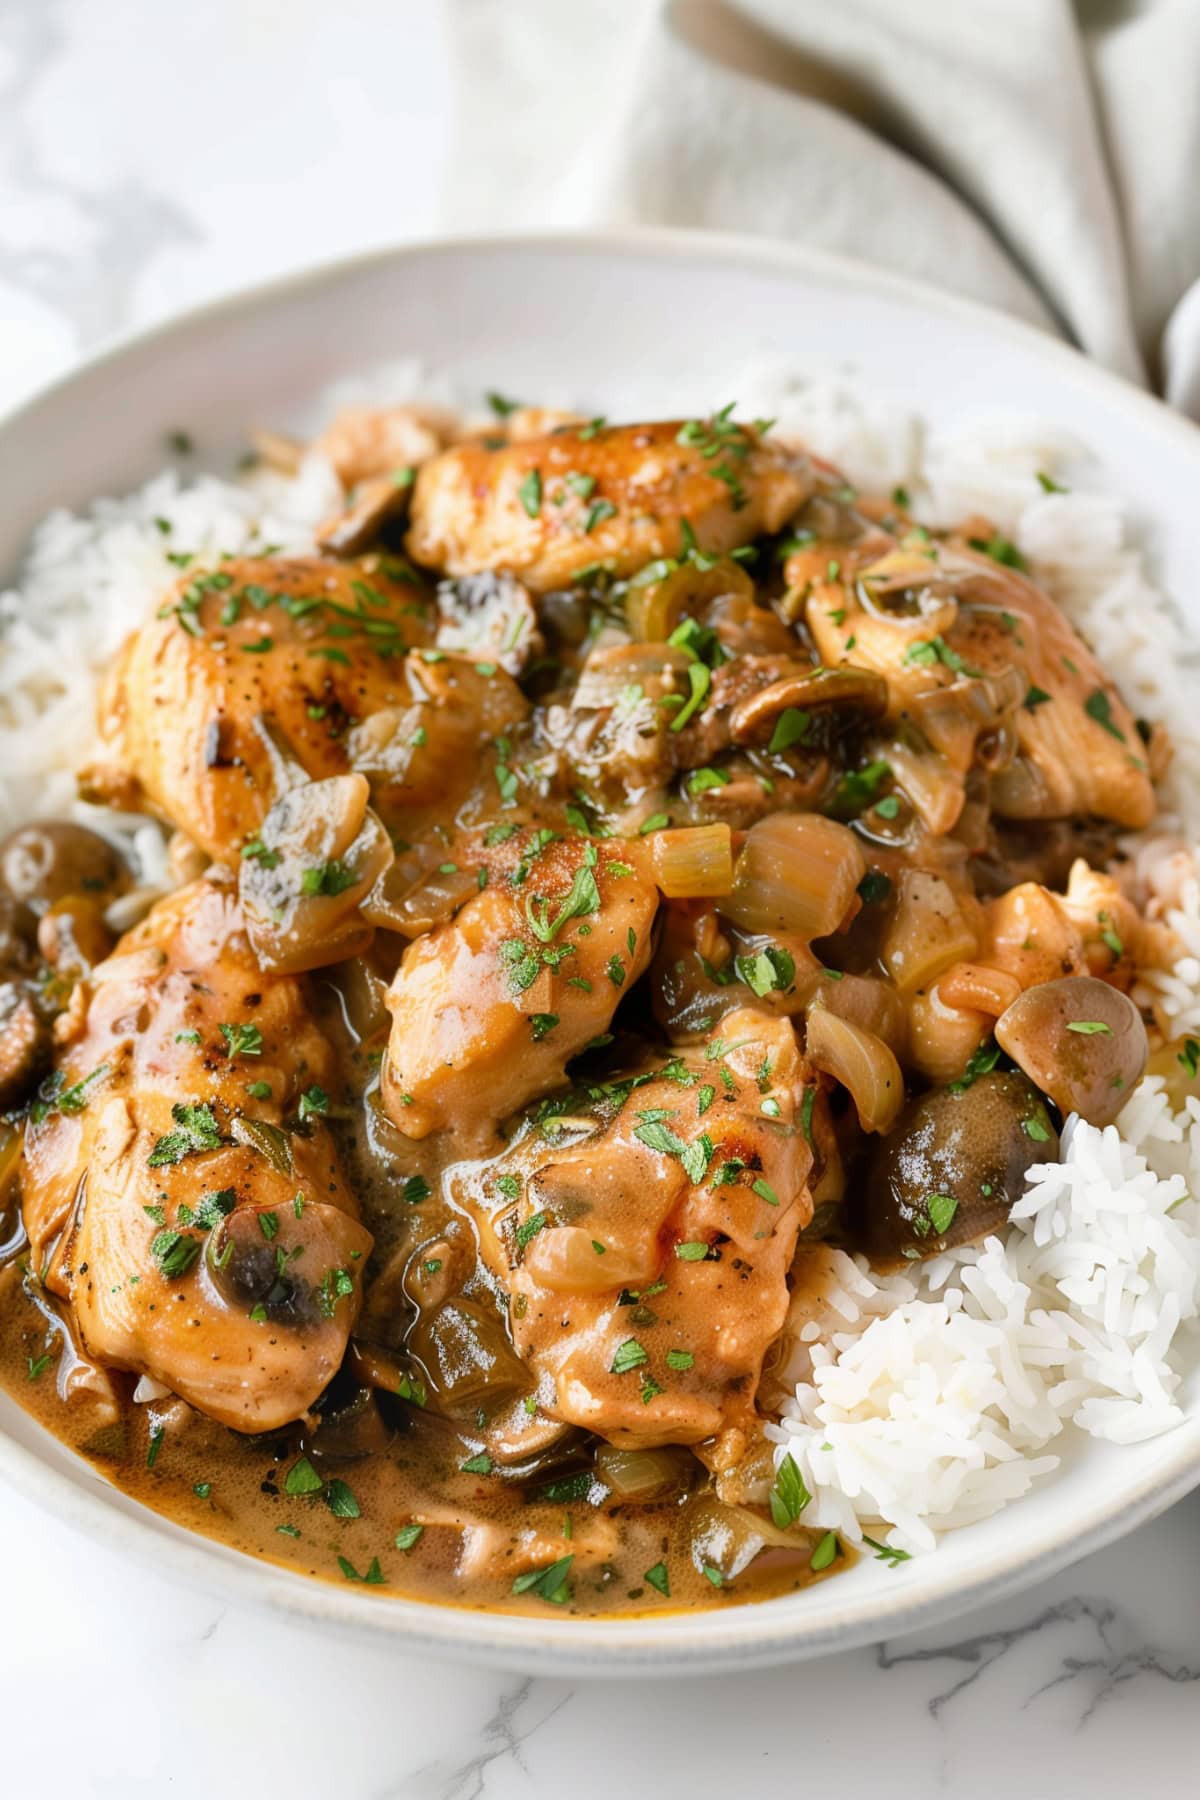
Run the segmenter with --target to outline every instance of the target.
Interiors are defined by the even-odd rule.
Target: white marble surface
[[[0,1705],[6,1725],[0,1793],[17,1797],[336,1793],[343,1800],[626,1794],[824,1793],[856,1797],[885,1788],[893,1800],[959,1788],[978,1800],[1196,1792],[1200,1642],[1200,1497],[1029,1595],[930,1634],[779,1672],[692,1682],[572,1684],[491,1673],[348,1646],[207,1601],[58,1527],[13,1492],[1,1492]],[[212,0],[190,7],[163,0],[0,0],[0,404],[43,381],[100,338],[230,287],[323,257],[435,229],[451,99],[442,7],[431,0]]]

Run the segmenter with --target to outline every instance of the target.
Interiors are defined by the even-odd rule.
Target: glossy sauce
[[[1063,656],[1073,680],[1007,661],[1074,641],[1040,595],[959,545],[964,604],[949,594],[930,539],[881,506],[854,512],[839,486],[814,499],[798,540],[764,543],[758,585],[738,562],[681,551],[653,581],[621,594],[579,570],[594,429],[518,451],[521,466],[572,467],[548,532],[555,558],[539,560],[528,499],[493,521],[529,559],[524,617],[538,642],[520,687],[491,659],[442,666],[432,595],[412,572],[371,556],[326,582],[319,564],[253,565],[242,599],[210,587],[159,614],[146,669],[166,644],[182,711],[192,702],[195,637],[220,632],[215,670],[246,714],[234,755],[227,716],[212,761],[187,776],[220,791],[203,847],[220,856],[234,815],[243,889],[271,867],[245,868],[262,794],[241,777],[251,752],[273,770],[279,747],[256,730],[274,679],[297,713],[292,737],[310,742],[313,780],[345,777],[355,740],[395,857],[337,956],[261,966],[301,971],[289,1015],[314,1024],[338,1074],[321,1112],[375,1248],[356,1271],[363,1297],[342,1366],[297,1425],[244,1436],[167,1394],[134,1402],[134,1376],[89,1368],[74,1351],[49,1266],[32,1270],[17,1209],[11,1135],[0,1157],[0,1385],[122,1491],[192,1530],[305,1575],[459,1607],[569,1616],[717,1608],[788,1592],[837,1574],[853,1557],[830,1533],[770,1522],[771,1453],[755,1403],[763,1343],[739,1365],[664,1346],[687,1312],[686,1264],[707,1278],[714,1336],[749,1340],[762,1293],[782,1318],[811,1242],[861,1243],[863,1176],[906,1096],[959,1079],[1007,1002],[979,1011],[980,983],[1019,993],[1025,977],[972,962],[999,954],[984,902],[1020,881],[1057,880],[1076,854],[1106,855],[1116,825],[1136,825],[1153,797],[1123,728],[1099,727],[1087,669]],[[432,1100],[386,1090],[399,1053],[388,1019],[406,940],[418,946],[484,898],[562,894],[604,852],[603,889],[535,970],[558,1011],[502,996],[524,1065],[576,1000],[554,955],[580,970],[623,903],[614,867],[654,894],[625,963],[575,987],[603,995],[609,1025],[521,1105],[487,1105],[506,1068],[478,1071],[461,1118],[438,1120]],[[644,1191],[656,1275],[640,1289],[542,1290],[541,1339],[521,1355],[525,1233],[582,1223],[633,1255],[638,1191],[629,1180],[609,1213],[595,1188],[571,1211],[539,1223],[528,1194],[552,1150],[613,1132],[635,1087],[656,1080],[680,1096],[639,1116],[703,1129],[701,1174],[659,1161],[718,1221],[687,1243]],[[668,888],[651,839],[662,827],[724,827],[732,857],[771,814],[819,814],[851,877],[844,904],[821,925],[767,924],[720,887]],[[1079,806],[1109,819],[1029,815],[1040,744],[1026,704],[1036,674],[1083,731],[1101,734],[1078,762]],[[665,1385],[626,1386],[604,1337],[626,1308],[684,1409],[707,1381],[714,1395],[702,1434],[676,1419],[656,1443],[644,1426]],[[839,1064],[806,1060],[806,1020],[816,1010],[848,1023],[896,1078],[875,1119]],[[613,1442],[579,1426],[536,1362],[560,1326],[591,1356],[591,1396]],[[1035,981],[1088,968],[1127,987],[1131,969],[1039,890],[1057,936]],[[736,1081],[714,1032],[744,1007],[764,1034],[783,1034],[794,1069],[775,1097],[771,1062]],[[154,804],[186,811],[163,709],[145,719],[141,774]],[[603,456],[640,458],[654,435],[684,464],[712,423],[601,435]],[[737,488],[703,466],[719,546],[745,534]],[[343,642],[317,643],[340,632],[378,690],[363,711],[392,724],[374,743],[357,716]],[[766,1118],[795,1175],[781,1208],[754,1144]],[[552,940],[546,895],[533,909],[519,956]],[[932,1016],[929,988],[946,969],[968,997]],[[723,1116],[749,1148],[709,1171]],[[796,506],[795,470],[774,471],[792,500],[753,529],[773,531]],[[610,1451],[625,1443],[644,1486],[631,1498]],[[939,932],[955,946],[924,982],[917,968]],[[991,780],[1015,792],[1012,817],[989,816]],[[1020,1137],[1022,1100],[994,1128]],[[217,1044],[210,1063],[229,1092],[231,1066]],[[990,584],[1017,582],[997,615]],[[50,1250],[69,1266],[69,1225]],[[649,524],[635,483],[637,544]],[[232,867],[212,883],[236,894]]]

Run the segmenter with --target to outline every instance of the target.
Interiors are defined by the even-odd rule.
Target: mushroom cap
[[[860,1232],[869,1255],[880,1262],[921,1259],[981,1238],[1003,1226],[1010,1209],[1023,1192],[1026,1173],[1035,1163],[1057,1160],[1058,1136],[1042,1099],[1028,1078],[1018,1071],[995,1071],[976,1078],[970,1085],[936,1089],[912,1101],[871,1158],[861,1196]]]
[[[1145,1070],[1149,1052],[1147,1034],[1139,1010],[1126,995],[1095,976],[1071,976],[1029,987],[1011,1004],[996,1023],[997,1042],[1065,1116],[1073,1111],[1095,1126],[1104,1126],[1114,1121]]]

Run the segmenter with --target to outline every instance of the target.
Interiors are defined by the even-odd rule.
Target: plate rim
[[[1200,1485],[1200,1417],[1188,1418],[1163,1439],[1163,1458],[1119,1498],[1092,1499],[1069,1534],[1059,1530],[1031,1556],[1017,1538],[993,1550],[971,1575],[923,1576],[922,1590],[861,1588],[813,1625],[794,1612],[781,1622],[771,1602],[753,1603],[725,1612],[584,1620],[547,1620],[353,1593],[219,1545],[134,1502],[113,1503],[120,1493],[34,1420],[34,1430],[71,1460],[60,1468],[0,1428],[0,1478],[76,1530],[98,1537],[164,1575],[238,1605],[255,1606],[318,1629],[440,1656],[552,1674],[651,1676],[770,1666],[846,1650],[945,1620],[1018,1591],[1124,1536]],[[384,267],[447,254],[504,253],[530,257],[549,252],[586,256],[639,255],[661,262],[693,259],[849,288],[931,315],[961,319],[1057,367],[1163,437],[1200,472],[1200,428],[1156,398],[1042,329],[978,302],[851,257],[746,235],[664,227],[616,227],[600,229],[464,233],[411,239],[309,264],[263,281],[249,283],[112,338],[0,412],[0,445],[76,383],[186,332],[254,313]]]

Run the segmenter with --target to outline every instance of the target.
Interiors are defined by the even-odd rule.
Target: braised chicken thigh
[[[705,425],[674,422],[612,428],[600,420],[492,449],[480,442],[460,444],[423,464],[416,479],[407,547],[416,561],[458,576],[499,567],[511,571],[538,594],[568,584],[596,564],[618,577],[635,574],[657,558],[678,556],[691,533],[704,552],[724,553],[782,527],[813,488],[808,458],[783,452],[750,427],[719,416]]]
[[[81,987],[58,1080],[29,1122],[26,1141],[25,1216],[32,1256],[48,1291],[69,1304],[84,1354],[107,1367],[129,1370],[161,1382],[209,1417],[248,1433],[274,1429],[300,1418],[337,1372],[360,1303],[362,1276],[371,1245],[322,1116],[338,1083],[327,1043],[311,1021],[303,990],[294,979],[263,974],[252,956],[232,890],[202,881],[161,903]]]
[[[86,775],[91,794],[123,807],[149,809],[183,830],[212,857],[220,860],[254,838],[267,811],[296,775],[316,779],[346,772],[352,764],[345,736],[351,720],[414,704],[405,672],[407,647],[430,642],[418,588],[373,558],[370,567],[308,559],[232,559],[214,570],[183,573],[153,619],[129,639],[108,673],[101,698],[102,756]]]

